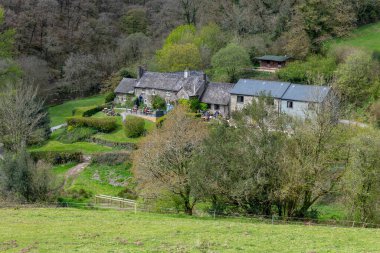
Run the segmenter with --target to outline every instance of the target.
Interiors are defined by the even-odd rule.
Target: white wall
[[[282,101],[281,102],[281,112],[291,116],[297,117],[303,119],[311,118],[310,119],[317,117],[315,111],[311,110],[309,110],[309,104],[310,103],[306,102],[293,101],[293,108],[287,108],[287,102],[289,102],[284,100]],[[316,110],[319,105],[317,104],[315,104],[315,108]]]

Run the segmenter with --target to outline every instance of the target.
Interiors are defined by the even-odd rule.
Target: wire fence
[[[349,220],[337,220],[317,219],[293,217],[281,217],[277,215],[254,215],[238,213],[219,213],[213,209],[206,212],[197,212],[193,214],[196,217],[203,219],[213,219],[217,220],[234,219],[244,222],[259,223],[263,223],[275,225],[293,225],[316,226],[342,227],[349,228],[365,228],[380,229],[380,224],[365,222],[360,222]],[[154,208],[150,206],[139,203],[137,206],[131,205],[125,205],[121,207],[117,204],[111,203],[87,203],[65,202],[50,202],[48,203],[40,203],[36,204],[24,203],[0,203],[0,209],[5,209],[9,208],[18,209],[24,209],[31,208],[35,209],[42,208],[74,208],[95,210],[104,209],[123,210],[121,211],[144,213],[173,214],[185,214],[173,208]]]

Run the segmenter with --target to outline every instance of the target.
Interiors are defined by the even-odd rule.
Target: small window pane
[[[244,96],[237,96],[237,102],[240,103],[244,103]]]

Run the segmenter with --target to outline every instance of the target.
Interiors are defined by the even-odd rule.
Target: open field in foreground
[[[171,215],[147,214],[136,214],[119,211],[101,211],[70,209],[0,209],[0,251],[11,252],[307,252],[380,252],[380,230],[325,227],[294,225],[275,225],[256,223],[247,220],[233,219],[216,220],[186,217]]]

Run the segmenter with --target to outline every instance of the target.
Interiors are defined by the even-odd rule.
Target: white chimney
[[[187,68],[184,72],[184,77],[185,79],[189,77],[190,75],[190,73],[188,69]]]

